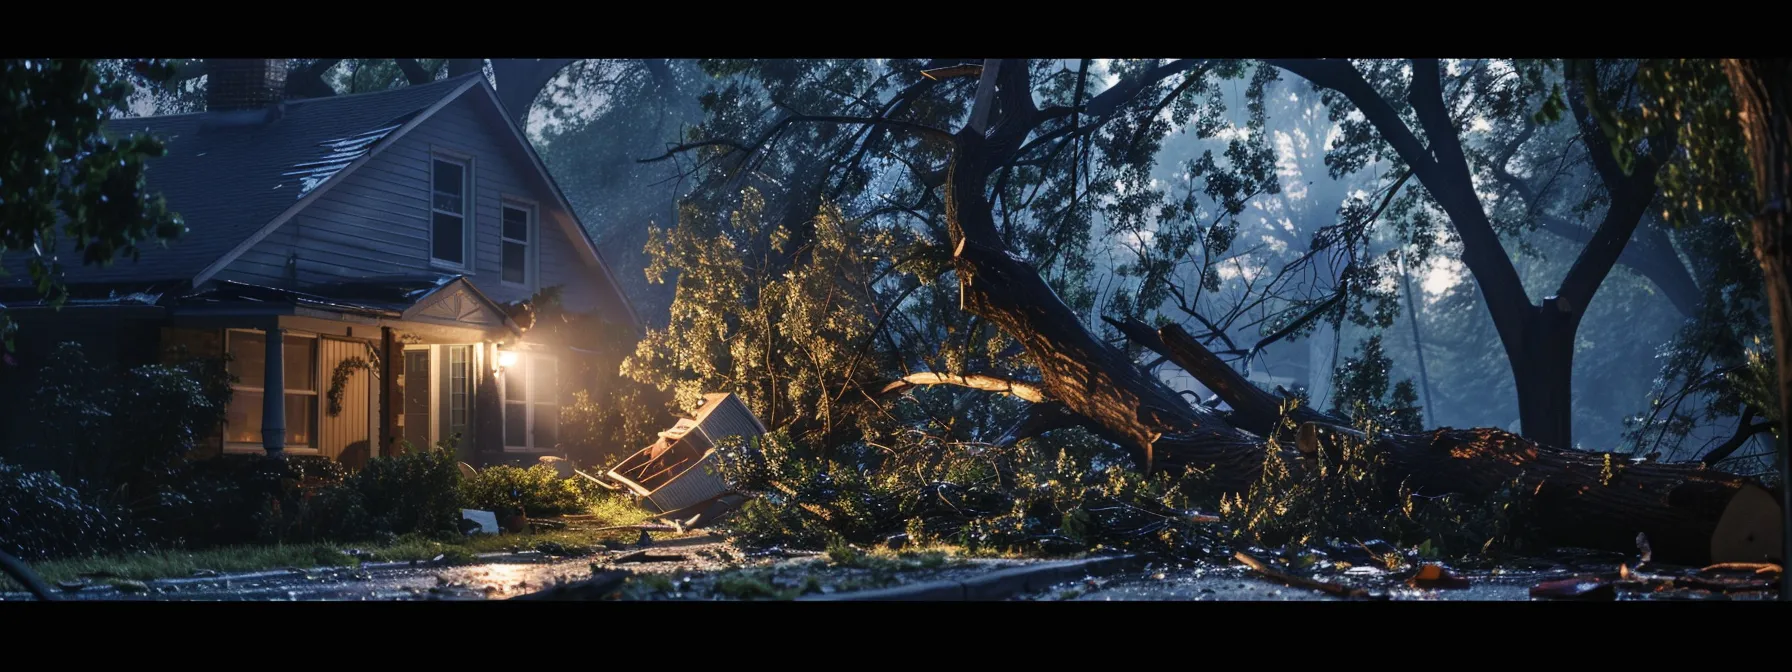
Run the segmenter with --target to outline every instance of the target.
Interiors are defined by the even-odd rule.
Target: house
[[[3,392],[11,400],[30,388],[31,371],[60,340],[83,341],[90,359],[123,364],[147,363],[180,348],[195,354],[228,354],[236,390],[224,426],[206,445],[206,452],[315,454],[353,463],[409,445],[432,445],[455,437],[463,460],[477,464],[527,460],[556,452],[564,360],[585,355],[568,344],[532,340],[523,304],[552,287],[564,307],[640,332],[640,321],[563,194],[482,76],[475,74],[387,91],[304,100],[283,100],[285,64],[274,59],[208,62],[207,112],[111,121],[109,133],[150,132],[167,140],[168,154],[149,163],[148,180],[190,227],[187,234],[169,246],[146,245],[139,260],[83,268],[72,245],[61,254],[72,298],[60,311],[42,305],[28,286],[24,255],[8,253],[1,301],[22,328]],[[15,428],[22,403],[7,403]]]

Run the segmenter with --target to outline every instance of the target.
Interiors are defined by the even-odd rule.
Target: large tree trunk
[[[1231,422],[1206,409],[1186,402],[1115,349],[1097,339],[1033,269],[1004,246],[984,195],[992,143],[980,133],[960,132],[946,190],[948,228],[956,248],[954,263],[965,308],[999,326],[1023,345],[1042,373],[1044,390],[1098,434],[1130,450],[1145,470],[1186,467],[1202,470],[1221,492],[1242,492],[1259,480],[1267,449],[1260,437],[1284,431],[1284,401],[1246,381],[1179,327],[1171,325],[1146,342],[1213,389],[1235,409]],[[1390,435],[1375,439],[1368,449],[1383,453],[1396,478],[1425,495],[1459,493],[1470,498],[1490,497],[1515,480],[1534,496],[1533,509],[1541,531],[1551,542],[1633,551],[1637,533],[1647,534],[1660,558],[1696,563],[1710,559],[1712,536],[1730,503],[1748,482],[1694,465],[1610,464],[1605,456],[1559,449],[1498,430],[1445,430],[1418,435]],[[1296,408],[1288,416],[1298,426],[1327,427],[1338,421],[1310,409]],[[1137,326],[1114,322],[1139,341]],[[1287,451],[1288,463],[1302,464],[1298,451]]]
[[[1314,457],[1320,450],[1335,451],[1338,435],[1352,435],[1367,443],[1366,450],[1384,456],[1387,470],[1418,495],[1436,496],[1455,493],[1475,500],[1498,496],[1506,487],[1527,497],[1532,515],[1525,520],[1547,542],[1624,551],[1634,549],[1638,533],[1644,534],[1662,561],[1698,564],[1716,559],[1757,561],[1762,558],[1722,556],[1722,549],[1751,546],[1744,537],[1763,532],[1761,524],[1743,525],[1733,540],[1716,535],[1725,515],[1741,517],[1760,514],[1757,500],[1739,497],[1750,484],[1746,479],[1706,469],[1702,464],[1633,463],[1619,456],[1560,449],[1496,429],[1441,429],[1419,434],[1389,434],[1369,439],[1308,408],[1282,411],[1285,402],[1247,382],[1176,324],[1159,330],[1156,341],[1137,333],[1136,328],[1122,330],[1195,375],[1236,409],[1231,419],[1243,429],[1266,435],[1294,422],[1301,428],[1296,442],[1303,457]],[[1176,461],[1168,446],[1161,452],[1165,461]],[[1204,454],[1193,465],[1203,467]]]
[[[1573,345],[1577,323],[1572,307],[1561,307],[1558,300],[1546,299],[1543,306],[1535,309],[1526,318],[1521,342],[1517,344],[1517,352],[1509,359],[1514,375],[1523,435],[1539,444],[1572,449],[1572,389]]]
[[[1387,435],[1371,443],[1371,450],[1384,455],[1389,472],[1401,475],[1416,494],[1431,496],[1455,493],[1474,499],[1493,497],[1512,484],[1529,511],[1521,520],[1547,543],[1624,551],[1636,549],[1638,533],[1645,535],[1659,561],[1700,565],[1712,561],[1714,536],[1726,510],[1748,484],[1744,479],[1705,469],[1701,464],[1635,463],[1612,454],[1565,450],[1543,445],[1494,428],[1460,430],[1447,428],[1416,435]],[[1759,561],[1763,558],[1718,558]]]
[[[1736,98],[1754,174],[1758,212],[1752,223],[1754,248],[1766,282],[1777,360],[1781,454],[1779,458],[1782,487],[1782,544],[1782,558],[1792,558],[1792,493],[1792,459],[1786,452],[1785,424],[1792,415],[1792,266],[1786,257],[1792,238],[1787,219],[1788,195],[1792,190],[1792,59],[1775,59],[1729,59],[1723,63]],[[1782,584],[1782,599],[1792,599],[1792,575],[1787,575]]]

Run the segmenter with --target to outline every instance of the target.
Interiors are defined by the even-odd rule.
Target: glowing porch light
[[[518,359],[518,355],[516,351],[503,350],[498,352],[498,364],[500,368],[507,368],[516,364]]]

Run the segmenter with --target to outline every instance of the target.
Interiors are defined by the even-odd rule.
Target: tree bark
[[[1518,345],[1518,356],[1511,361],[1519,404],[1521,431],[1524,436],[1540,443],[1563,448],[1572,448],[1572,374],[1576,316],[1571,313],[1575,308],[1558,307],[1560,299],[1552,297],[1525,317],[1522,339]]]
[[[1615,455],[1561,449],[1496,429],[1441,429],[1419,434],[1390,434],[1367,438],[1306,407],[1292,410],[1289,422],[1299,423],[1298,451],[1308,458],[1325,449],[1335,464],[1337,435],[1352,435],[1366,442],[1366,450],[1385,458],[1391,484],[1404,484],[1423,496],[1456,494],[1475,501],[1497,496],[1513,484],[1512,493],[1527,497],[1532,516],[1523,519],[1545,542],[1622,551],[1634,550],[1637,533],[1646,535],[1662,561],[1695,564],[1711,561],[1713,536],[1723,515],[1750,481],[1696,464],[1636,463]],[[1201,380],[1237,410],[1232,418],[1239,423],[1257,423],[1281,402],[1226,367],[1212,353],[1175,324],[1158,332],[1171,360]],[[1173,444],[1159,450],[1165,462],[1190,462],[1172,451],[1189,450],[1197,468],[1212,460],[1216,447]],[[1252,473],[1237,463],[1217,463],[1218,481],[1231,483]]]
[[[1185,467],[1202,471],[1220,492],[1243,492],[1259,480],[1269,445],[1245,427],[1266,436],[1281,431],[1283,401],[1245,380],[1175,324],[1151,339],[1134,324],[1109,320],[1133,338],[1157,349],[1218,393],[1234,410],[1231,424],[1210,409],[1188,403],[1123,354],[1095,337],[1032,267],[1008,249],[996,226],[986,191],[992,172],[1029,131],[1029,110],[1019,105],[1004,108],[988,134],[965,129],[957,133],[943,194],[962,306],[1015,337],[1042,372],[1042,397],[1083,419],[1083,425],[1128,450],[1145,471]],[[1709,560],[1713,530],[1747,480],[1689,465],[1614,463],[1615,457],[1570,451],[1493,429],[1440,430],[1420,435],[1387,435],[1372,439],[1369,449],[1385,455],[1394,480],[1427,495],[1454,493],[1477,499],[1493,496],[1512,481],[1533,494],[1539,528],[1552,541],[1625,551],[1633,550],[1636,533],[1646,533],[1664,559]],[[1531,359],[1554,365],[1522,370],[1521,380],[1566,392],[1578,306],[1554,297],[1522,314],[1525,340],[1539,351]],[[1601,245],[1570,278],[1584,277],[1616,260],[1616,249]],[[1335,419],[1299,407],[1290,414],[1303,427],[1334,426]],[[1543,428],[1559,427],[1566,436],[1566,396],[1557,404],[1565,415],[1534,421]],[[1564,282],[1583,303],[1593,293],[1582,283]],[[1285,462],[1300,466],[1300,452],[1287,450]],[[1622,223],[1602,228],[1601,235],[1613,236]]]
[[[1443,96],[1440,63],[1435,59],[1412,59],[1413,78],[1406,99],[1425,136],[1424,142],[1398,111],[1347,61],[1340,59],[1268,61],[1320,87],[1334,91],[1351,101],[1382,138],[1412,168],[1413,173],[1448,216],[1461,244],[1461,259],[1478,284],[1515,376],[1524,435],[1551,445],[1572,446],[1571,370],[1574,335],[1580,316],[1627,245],[1656,189],[1653,176],[1675,146],[1674,138],[1650,138],[1649,156],[1641,157],[1633,175],[1624,174],[1609,151],[1610,141],[1588,113],[1581,95],[1569,95],[1591,159],[1612,200],[1603,218],[1552,297],[1533,304],[1477,193],[1455,121]],[[1579,94],[1578,81],[1569,84]]]
[[[1372,450],[1385,456],[1389,472],[1401,475],[1416,494],[1430,496],[1455,493],[1477,500],[1495,496],[1512,483],[1530,511],[1522,519],[1545,543],[1634,552],[1638,533],[1646,535],[1658,561],[1679,564],[1704,564],[1712,561],[1711,548],[1719,520],[1748,481],[1739,477],[1706,469],[1702,465],[1652,462],[1636,463],[1610,453],[1593,453],[1555,448],[1492,428],[1461,430],[1445,428],[1417,435],[1387,435],[1372,443]]]
[[[1782,428],[1792,415],[1792,267],[1786,256],[1792,241],[1792,230],[1787,227],[1788,192],[1792,190],[1792,59],[1726,59],[1723,64],[1736,100],[1754,175],[1757,213],[1751,225],[1754,249],[1765,279],[1777,360],[1779,417]],[[1784,429],[1779,437],[1782,495],[1782,561],[1792,558],[1792,455],[1788,455]],[[1792,600],[1792,573],[1783,572],[1781,599]]]

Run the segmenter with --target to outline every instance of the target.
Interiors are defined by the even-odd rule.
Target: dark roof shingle
[[[106,127],[115,136],[147,131],[165,139],[168,154],[147,164],[147,185],[164,196],[170,208],[182,216],[189,232],[165,247],[153,242],[142,245],[139,261],[120,258],[108,267],[80,265],[81,255],[68,240],[63,241],[61,256],[66,281],[71,284],[182,280],[192,278],[296,203],[305,193],[323,183],[407,121],[460,88],[475,74],[382,92],[288,101],[281,117],[270,123],[220,126],[206,113],[114,119]],[[5,284],[27,284],[26,255],[10,251],[4,260]]]

